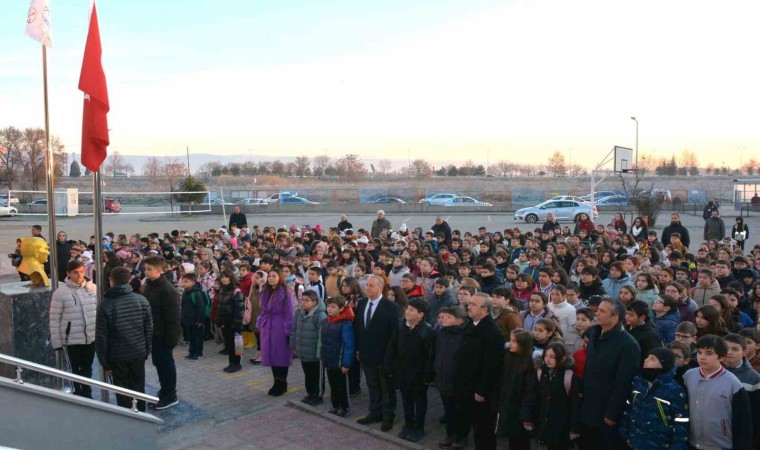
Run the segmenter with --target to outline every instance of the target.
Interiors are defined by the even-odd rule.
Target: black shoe
[[[178,401],[176,397],[169,399],[160,399],[158,403],[156,404],[155,405],[155,409],[158,410],[164,410],[174,406],[178,404]]]
[[[260,359],[252,358],[248,360],[250,361],[249,362],[254,365],[260,365],[261,363]]]
[[[458,449],[456,450],[464,449],[467,445],[467,439],[465,438],[463,439],[455,439],[455,440],[450,447],[452,449]]]
[[[223,369],[222,370],[227,373],[229,373],[229,371],[232,366],[230,365],[227,366]]]
[[[408,438],[413,429],[411,424],[405,423],[404,427],[402,429],[397,435],[397,437],[402,438],[400,439],[408,440]],[[384,424],[385,426],[385,421]]]
[[[360,395],[361,395],[362,391],[361,389],[358,389],[349,393],[350,398],[354,398]]]
[[[303,402],[311,406],[316,406],[321,404],[324,402],[323,398],[319,397],[309,397],[308,401]]]
[[[381,431],[386,432],[391,430],[394,426],[394,420],[392,419],[382,419]]]
[[[301,399],[302,404],[303,403],[308,403],[308,402],[311,398],[311,396],[309,395],[306,396]]]
[[[237,365],[231,366],[228,369],[224,370],[228,373],[234,373],[238,372],[242,370],[242,366],[238,364]]]
[[[219,354],[224,355],[228,355],[229,353],[227,349],[225,348],[224,348],[218,352]]]
[[[337,413],[338,416],[342,418],[344,418],[348,416],[349,414],[349,410],[347,409],[339,409]]]
[[[445,425],[447,421],[447,417],[444,413],[439,419],[439,422],[440,424]]]
[[[328,412],[328,413],[336,415],[338,415],[339,411],[337,408],[331,408]]]
[[[280,396],[286,393],[287,391],[287,380],[277,379],[275,381],[275,387],[274,385],[275,391],[270,395],[275,396]]]
[[[375,423],[383,422],[383,421],[382,417],[376,416],[368,415],[366,416],[361,418],[357,420],[357,423],[363,425],[369,425]]]
[[[421,425],[418,425],[414,426],[411,432],[407,435],[406,440],[413,442],[419,442],[425,435],[424,429]]]
[[[451,449],[453,444],[456,438],[452,435],[447,435],[444,441],[439,442],[438,444],[438,448],[444,450]]]

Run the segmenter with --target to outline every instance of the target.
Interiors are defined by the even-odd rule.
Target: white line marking
[[[492,216],[488,215],[488,221],[491,222],[491,217]]]

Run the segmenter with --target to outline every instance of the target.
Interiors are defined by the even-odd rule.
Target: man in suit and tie
[[[388,343],[394,330],[399,328],[401,316],[401,312],[397,304],[389,300],[382,295],[384,284],[383,278],[373,274],[367,281],[365,292],[367,297],[359,301],[354,323],[356,335],[357,352],[356,356],[360,363],[365,376],[370,398],[369,414],[356,422],[366,425],[382,421],[382,431],[388,431],[392,429],[395,416],[396,400],[395,388],[389,380],[383,365]]]

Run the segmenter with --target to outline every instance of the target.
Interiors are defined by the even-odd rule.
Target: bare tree
[[[547,166],[547,170],[555,176],[555,177],[565,175],[567,172],[567,167],[564,156],[558,151],[556,150],[548,162]]]
[[[392,163],[390,159],[382,159],[378,161],[377,167],[379,171],[380,171],[382,175],[386,175],[390,170],[392,166]]]
[[[298,176],[302,178],[306,175],[309,168],[310,163],[310,159],[307,155],[302,155],[295,158],[295,169],[294,171],[296,176]]]
[[[114,177],[118,174],[123,173],[128,173],[131,167],[132,172],[134,171],[133,167],[124,160],[123,156],[117,151],[113,151],[115,152],[110,153],[102,167],[103,175],[108,176]]]
[[[158,158],[154,156],[147,159],[147,160],[143,166],[142,171],[143,176],[149,178],[153,184],[154,189],[157,189],[161,180],[162,176],[165,171],[164,163]]]
[[[17,178],[23,166],[22,150],[23,140],[23,132],[15,127],[10,126],[0,130],[0,173],[2,177],[0,180],[8,189],[12,189]]]
[[[325,173],[325,169],[330,165],[331,159],[328,155],[318,155],[313,158],[312,171],[315,177],[322,177]]]
[[[366,169],[364,163],[358,155],[354,154],[348,154],[344,157],[339,159],[336,167],[338,176],[350,180],[358,180],[364,178],[366,174]]]
[[[432,165],[423,159],[417,159],[412,162],[411,168],[413,176],[417,178],[428,178],[432,176],[433,170]]]
[[[46,166],[46,146],[45,131],[40,128],[26,128],[23,133],[22,149],[25,175],[28,175],[33,190],[39,190],[40,186],[44,186]]]

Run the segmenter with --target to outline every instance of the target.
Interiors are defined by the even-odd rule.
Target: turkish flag
[[[79,83],[79,88],[84,94],[81,159],[84,166],[93,172],[98,171],[107,154],[106,148],[109,144],[109,136],[107,120],[107,114],[110,110],[105,75],[102,68],[101,59],[102,52],[96,8],[93,2],[90,22]]]

